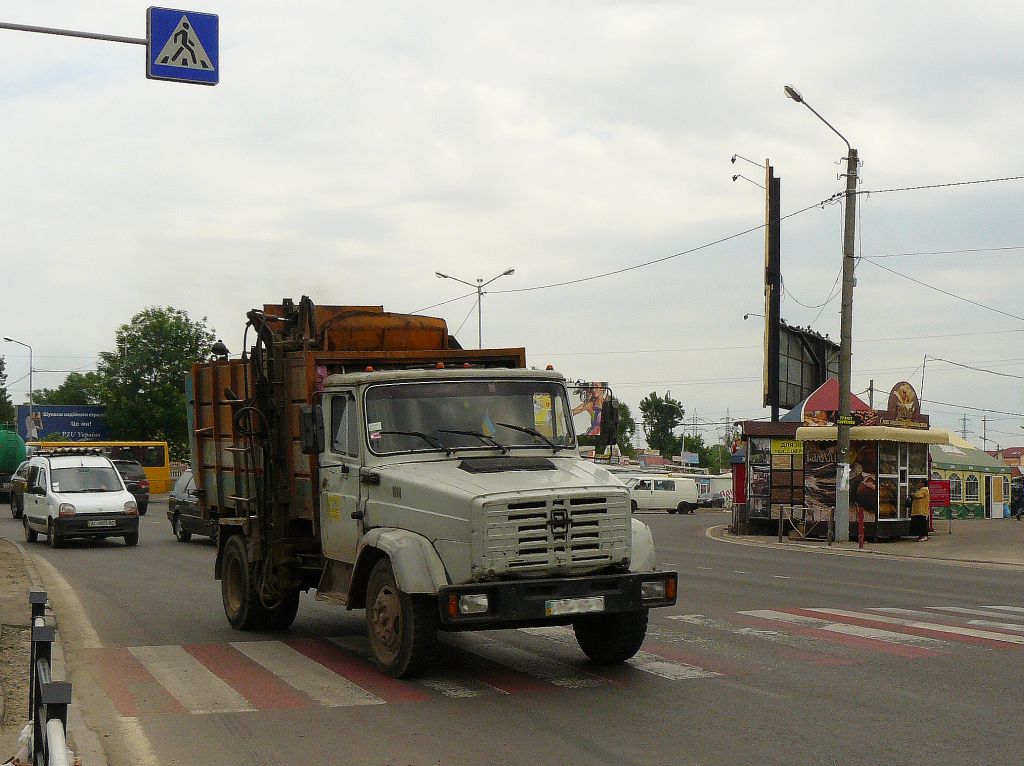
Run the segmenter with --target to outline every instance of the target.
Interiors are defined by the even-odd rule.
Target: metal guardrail
[[[56,629],[45,624],[44,616],[48,597],[46,591],[32,590],[29,595],[32,620],[29,701],[29,717],[32,729],[30,753],[30,763],[34,766],[73,766],[68,761],[68,751],[66,739],[68,709],[72,696],[72,686],[70,682],[53,680],[51,667],[52,645],[56,638]]]

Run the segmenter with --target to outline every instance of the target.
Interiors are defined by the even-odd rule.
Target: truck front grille
[[[516,500],[508,503],[484,505],[484,525],[482,531],[481,569],[484,575],[527,573],[555,570],[586,572],[628,559],[630,543],[630,514],[624,498],[588,494],[580,495]]]

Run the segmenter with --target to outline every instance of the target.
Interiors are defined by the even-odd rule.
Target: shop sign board
[[[950,507],[950,480],[929,480],[928,484],[930,497],[930,507]]]
[[[804,451],[804,442],[794,439],[772,439],[770,448],[771,454],[802,455]]]

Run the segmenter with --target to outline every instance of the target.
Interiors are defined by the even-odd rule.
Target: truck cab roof
[[[564,381],[564,377],[561,373],[551,370],[518,369],[512,368],[427,368],[427,369],[364,371],[352,373],[329,375],[325,382],[325,388],[363,385],[373,383],[385,383],[432,380],[492,380],[498,378],[506,380],[547,380]]]

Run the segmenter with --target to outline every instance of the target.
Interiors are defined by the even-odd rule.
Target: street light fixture
[[[854,259],[856,194],[858,162],[858,153],[838,130],[807,103],[800,93],[792,86],[786,85],[784,90],[787,97],[805,106],[821,121],[843,140],[848,149],[846,179],[844,237],[843,242],[841,324],[840,332],[839,409],[837,420],[837,471],[836,504],[830,531],[830,541],[836,539],[837,530],[845,530],[841,539],[849,539],[849,468],[850,428],[853,422],[850,411],[851,381],[853,291],[855,284],[855,264]]]
[[[33,406],[33,351],[30,345],[10,337],[4,336],[3,341],[14,343],[26,347],[29,351],[29,422],[32,422],[34,413]],[[28,436],[28,428],[26,425],[26,436]]]
[[[485,282],[482,278],[477,278],[475,284],[453,276],[440,272],[435,272],[436,277],[444,279],[450,279],[473,288],[477,290],[478,335],[478,347],[482,349],[482,296],[484,292],[483,288],[504,276],[510,276],[514,274],[515,268],[508,268],[507,270]]]

